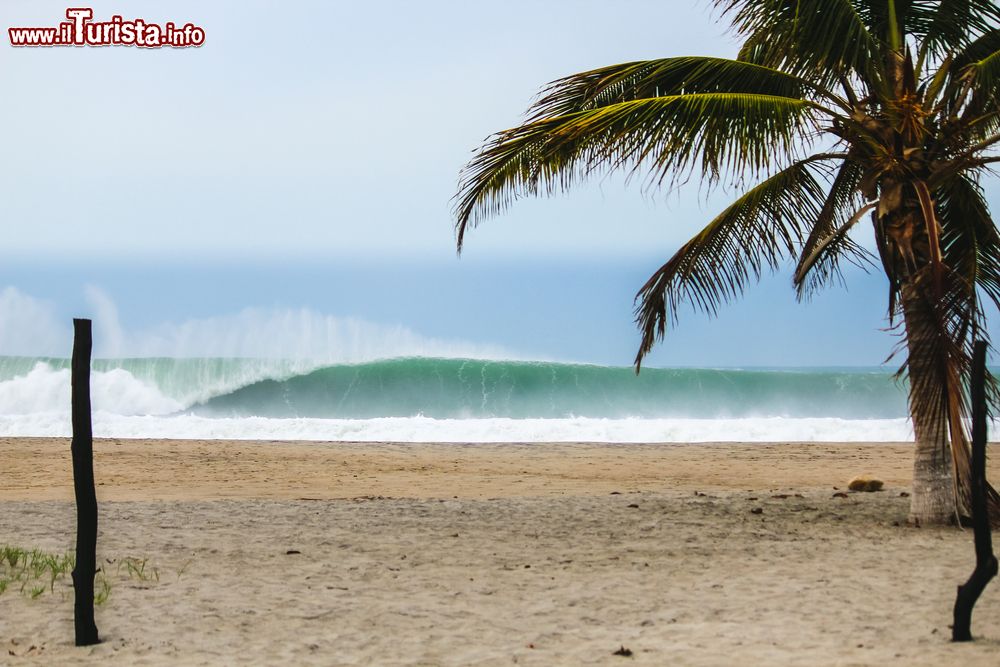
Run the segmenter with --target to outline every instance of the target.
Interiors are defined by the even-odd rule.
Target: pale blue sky
[[[115,258],[124,255],[234,257],[399,255],[444,258],[454,255],[450,205],[459,169],[488,134],[516,123],[539,87],[557,76],[615,62],[689,52],[729,53],[734,49],[706,5],[678,12],[674,2],[615,2],[518,0],[503,2],[375,2],[124,2],[95,4],[95,18],[143,16],[147,21],[193,22],[206,28],[207,43],[199,49],[74,48],[14,49],[5,42],[0,80],[4,93],[0,122],[8,129],[0,175],[0,195],[6,220],[22,221],[5,234],[4,255],[62,255],[71,247]],[[629,255],[677,243],[703,217],[695,192],[681,200],[643,200],[639,186],[627,191],[615,180],[551,202],[525,202],[472,237],[468,257],[508,253]],[[1,25],[56,25],[65,11],[65,3],[5,1],[0,8]],[[643,16],[640,23],[621,22],[623,13]],[[664,225],[667,216],[685,221]]]
[[[471,234],[464,257],[456,259],[450,205],[459,169],[488,133],[515,124],[542,84],[565,74],[623,61],[686,54],[733,55],[736,46],[705,2],[621,1],[394,2],[113,2],[92,4],[97,20],[116,14],[155,22],[196,23],[207,31],[206,45],[197,49],[76,48],[22,49],[0,46],[0,126],[5,128],[0,166],[0,288],[11,286],[61,318],[94,311],[84,286],[96,286],[115,302],[123,326],[139,330],[252,308],[306,307],[321,313],[407,327],[423,335],[501,346],[527,356],[628,364],[638,339],[631,321],[631,299],[647,275],[726,203],[725,193],[706,199],[695,184],[670,196],[611,178],[550,200],[524,200]],[[880,363],[894,343],[883,328],[885,287],[880,278],[851,277],[852,292],[824,295],[811,305],[797,305],[783,274],[715,321],[687,316],[667,349],[656,352],[651,362],[666,365],[867,365]],[[0,25],[55,26],[65,14],[65,2],[6,0],[0,7]],[[0,345],[13,340],[10,317],[0,323]],[[21,335],[14,354],[39,337]]]

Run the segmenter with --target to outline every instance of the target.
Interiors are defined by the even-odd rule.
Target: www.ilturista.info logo
[[[205,42],[205,29],[190,23],[180,26],[171,21],[161,25],[140,19],[125,20],[121,15],[113,15],[110,20],[101,22],[92,21],[94,11],[90,8],[67,8],[66,13],[68,21],[62,22],[56,27],[10,27],[8,31],[11,45],[17,47],[96,46],[135,46],[149,48],[172,47],[178,48],[199,47]]]

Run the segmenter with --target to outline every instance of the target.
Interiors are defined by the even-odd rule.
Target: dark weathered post
[[[73,434],[71,446],[77,516],[76,562],[72,575],[74,586],[74,609],[75,643],[78,647],[100,643],[94,617],[94,584],[96,572],[96,546],[98,526],[98,513],[93,470],[93,446],[90,393],[90,373],[92,342],[91,321],[87,319],[74,319],[74,342],[71,368],[72,410],[72,422]]]
[[[987,417],[985,389],[986,357],[986,342],[975,342],[970,393],[972,407],[971,511],[973,520],[976,566],[968,581],[959,587],[954,608],[952,641],[971,641],[971,618],[974,605],[990,580],[998,573],[998,562],[992,550],[991,534],[986,497],[985,469],[986,465]]]

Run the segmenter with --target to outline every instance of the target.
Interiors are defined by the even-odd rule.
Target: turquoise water
[[[905,394],[886,372],[829,370],[792,371],[775,370],[645,369],[637,376],[631,368],[542,363],[439,359],[398,359],[354,365],[329,366],[281,380],[264,380],[210,399],[193,407],[193,413],[209,416],[244,416],[346,418],[401,417],[419,415],[436,418],[563,418],[567,417],[628,418],[727,418],[765,416],[838,417],[856,419],[905,417]]]
[[[645,369],[637,376],[631,368],[545,362],[409,358],[315,367],[306,362],[216,358],[212,359],[145,359],[95,360],[93,369],[107,396],[101,408],[114,414],[184,413],[210,417],[243,417],[357,419],[419,416],[442,419],[503,418],[517,419],[585,417],[615,419],[641,418],[835,417],[845,419],[882,419],[906,417],[905,389],[884,369]],[[0,356],[0,389],[16,380],[19,392],[41,392],[44,383],[67,379],[68,360]],[[155,407],[136,410],[139,400]],[[36,411],[47,409],[44,399]]]

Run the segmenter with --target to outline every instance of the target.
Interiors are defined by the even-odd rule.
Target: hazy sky
[[[121,2],[92,4],[96,19],[141,17],[150,22],[194,23],[206,29],[206,44],[194,49],[83,48],[13,49],[6,40],[7,26],[54,26],[64,19],[65,2],[6,0],[0,5],[3,154],[0,158],[0,282],[57,320],[97,312],[94,289],[115,304],[121,327],[153,336],[159,327],[238,312],[245,308],[303,308],[334,317],[355,317],[433,337],[502,347],[522,355],[629,364],[638,339],[631,321],[631,298],[647,276],[727,202],[724,192],[707,199],[696,184],[669,196],[612,177],[550,200],[525,200],[472,233],[462,259],[456,258],[450,206],[460,168],[489,133],[516,124],[539,87],[558,76],[623,61],[684,54],[733,55],[736,46],[706,2],[548,0],[492,2]],[[894,343],[883,328],[885,287],[880,278],[852,277],[852,292],[827,294],[809,306],[796,305],[784,274],[714,322],[700,316],[687,318],[670,345],[653,356],[653,363],[709,365],[878,364]],[[0,354],[53,353],[41,334],[18,328],[9,291],[8,310],[0,313]]]
[[[678,11],[675,2],[506,1],[502,2],[124,2],[94,4],[95,18],[122,17],[203,25],[207,44],[197,49],[78,48],[14,49],[5,41],[0,82],[4,91],[0,122],[6,129],[0,193],[8,226],[4,255],[56,255],[83,250],[98,255],[299,256],[452,257],[453,235],[450,207],[459,169],[489,133],[515,124],[541,85],[564,74],[626,60],[696,52],[726,54],[734,50],[705,5]],[[702,218],[695,190],[681,203],[643,200],[640,186],[627,191],[616,180],[552,202],[525,202],[472,237],[468,257],[502,253],[629,254],[678,242]],[[64,15],[66,3],[5,1],[0,8],[2,26],[55,26]],[[623,13],[643,17],[639,22],[622,22]]]

